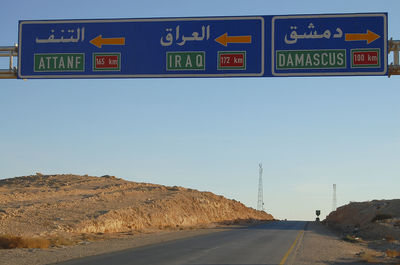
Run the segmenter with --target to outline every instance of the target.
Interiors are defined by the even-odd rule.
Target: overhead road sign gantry
[[[369,14],[300,15],[282,16],[216,17],[82,20],[19,21],[18,78],[142,78],[165,77],[251,77],[361,75],[387,75],[387,45],[387,13],[374,13]]]

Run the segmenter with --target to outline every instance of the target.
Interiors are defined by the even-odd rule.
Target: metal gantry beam
[[[389,71],[388,75],[389,77],[392,75],[400,75],[399,52],[400,54],[400,40],[394,40],[390,39],[389,42],[389,55],[392,51],[393,53],[393,61],[389,66]]]
[[[13,79],[17,78],[17,68],[14,64],[14,57],[18,57],[18,46],[17,44],[13,46],[0,46],[0,57],[9,57],[9,69],[0,69],[0,79]],[[400,75],[400,40],[396,40],[390,39],[388,42],[388,50],[389,56],[392,51],[393,53],[393,61],[388,67],[388,77],[395,75]]]
[[[18,57],[18,46],[16,45],[14,46],[0,46],[0,57],[8,57],[9,59],[9,68],[7,69],[0,69],[0,79],[13,79],[17,78],[17,69],[14,65],[14,57]]]

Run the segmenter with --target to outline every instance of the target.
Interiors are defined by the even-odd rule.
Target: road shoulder
[[[224,231],[228,229],[233,229],[238,226],[226,226],[228,227],[207,228],[190,230],[168,231],[163,231],[152,233],[136,233],[132,235],[117,235],[113,238],[104,241],[82,242],[78,245],[61,247],[55,247],[47,249],[0,249],[0,260],[2,265],[18,265],[22,264],[39,265],[51,264],[84,257],[115,252],[128,249],[160,243],[170,241],[182,239],[196,236]]]
[[[373,257],[378,257],[382,254],[361,244],[350,243],[342,240],[320,223],[310,222],[306,230],[295,251],[285,264],[302,265],[316,264],[314,265],[338,264],[348,265],[355,264],[364,264],[363,260],[370,258],[372,262]],[[370,262],[365,264],[375,264]]]

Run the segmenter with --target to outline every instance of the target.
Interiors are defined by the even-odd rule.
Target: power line
[[[258,195],[257,210],[261,210],[262,211],[264,210],[263,193],[263,187],[262,178],[263,168],[261,163],[259,163],[259,180],[258,191]]]

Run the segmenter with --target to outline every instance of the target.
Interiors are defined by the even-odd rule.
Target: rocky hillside
[[[378,239],[387,238],[400,240],[400,199],[396,199],[394,200],[377,200],[365,202],[351,202],[350,204],[340,207],[335,211],[329,214],[325,221],[329,226],[349,234],[353,234],[368,239]]]
[[[143,183],[136,183],[110,176],[96,177],[72,175],[43,175],[39,173],[36,175],[0,180],[0,234],[7,234],[27,236],[49,236],[61,234],[94,233],[105,233],[170,229],[182,229],[192,227],[199,227],[217,223],[237,222],[239,220],[271,220],[274,218],[269,214],[246,207],[242,203],[219,196],[209,192],[201,192],[176,186],[172,187]]]

